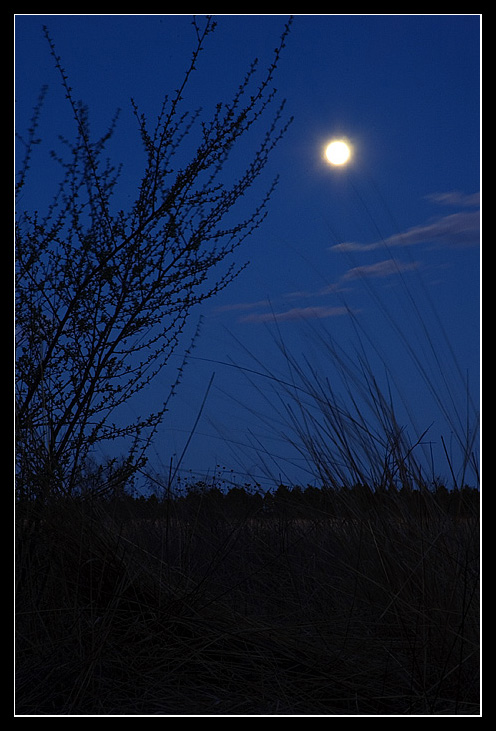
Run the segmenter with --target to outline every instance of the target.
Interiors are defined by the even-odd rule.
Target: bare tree
[[[61,183],[46,213],[18,211],[16,226],[16,316],[17,338],[16,385],[16,442],[19,492],[30,495],[70,494],[78,485],[95,444],[127,437],[127,455],[122,468],[127,476],[146,461],[146,450],[164,415],[172,392],[163,397],[155,410],[123,425],[117,417],[120,408],[153,381],[178,347],[192,308],[219,292],[233,281],[243,267],[230,263],[218,268],[263,221],[276,180],[247,218],[232,223],[231,211],[263,170],[269,155],[292,121],[283,119],[284,102],[274,105],[276,92],[271,85],[292,20],[286,23],[272,63],[257,83],[257,60],[252,64],[230,103],[219,103],[209,121],[203,120],[201,111],[183,112],[183,93],[194,71],[207,36],[214,30],[215,21],[209,17],[200,25],[194,17],[195,47],[182,83],[170,98],[166,96],[154,128],[131,100],[146,158],[135,200],[126,212],[113,204],[122,169],[104,158],[105,147],[114,132],[118,114],[101,140],[91,137],[88,108],[76,101],[67,74],[46,27],[44,32],[75,123],[74,142],[65,141],[65,154],[53,154],[62,167]],[[238,141],[264,117],[269,107],[273,109],[256,150],[235,181],[226,182],[222,171]],[[43,101],[42,91],[28,134],[21,139],[25,147],[18,175],[17,194],[24,188],[32,159]],[[180,167],[178,153],[193,140],[198,140],[188,163]]]

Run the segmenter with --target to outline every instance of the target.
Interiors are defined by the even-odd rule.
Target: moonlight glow
[[[343,140],[333,140],[326,148],[325,154],[328,161],[333,165],[343,165],[349,160],[351,152],[350,153],[350,148]]]

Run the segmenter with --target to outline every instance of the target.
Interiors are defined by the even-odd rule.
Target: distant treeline
[[[479,491],[468,486],[450,491],[443,485],[437,485],[430,491],[406,490],[372,490],[366,485],[357,484],[350,488],[344,487],[339,490],[323,487],[289,487],[283,484],[279,485],[276,490],[263,493],[249,487],[237,486],[224,490],[200,482],[190,486],[184,495],[174,496],[170,500],[179,513],[183,507],[187,513],[192,508],[219,514],[234,515],[240,518],[246,516],[275,516],[313,519],[326,516],[347,517],[364,517],[369,513],[389,511],[401,518],[404,513],[421,515],[427,511],[435,511],[454,516],[467,517],[479,512]],[[147,498],[141,497],[133,498],[135,506],[155,514],[167,510],[168,500],[153,495]]]
[[[101,503],[113,508],[114,514],[120,518],[137,520],[174,518],[188,520],[197,515],[214,519],[280,518],[289,519],[306,519],[347,518],[363,520],[373,516],[394,517],[400,520],[406,520],[414,516],[420,517],[449,516],[455,518],[465,518],[477,516],[480,508],[480,494],[478,489],[467,486],[457,489],[449,489],[440,483],[427,490],[393,489],[371,489],[368,485],[358,484],[340,489],[309,486],[305,487],[280,485],[274,490],[263,492],[259,488],[248,485],[225,487],[200,481],[184,487],[179,493],[165,490],[162,495],[132,495],[121,489],[112,491],[100,496],[91,493],[69,499]]]

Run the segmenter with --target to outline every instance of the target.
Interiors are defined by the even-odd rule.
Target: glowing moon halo
[[[328,161],[333,165],[343,165],[349,160],[351,152],[349,146],[343,140],[334,140],[326,147],[325,154]]]

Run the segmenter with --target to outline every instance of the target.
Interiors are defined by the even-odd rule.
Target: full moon
[[[342,165],[348,161],[350,157],[350,147],[343,141],[339,140],[335,140],[328,145],[325,152],[327,160],[334,165]]]

